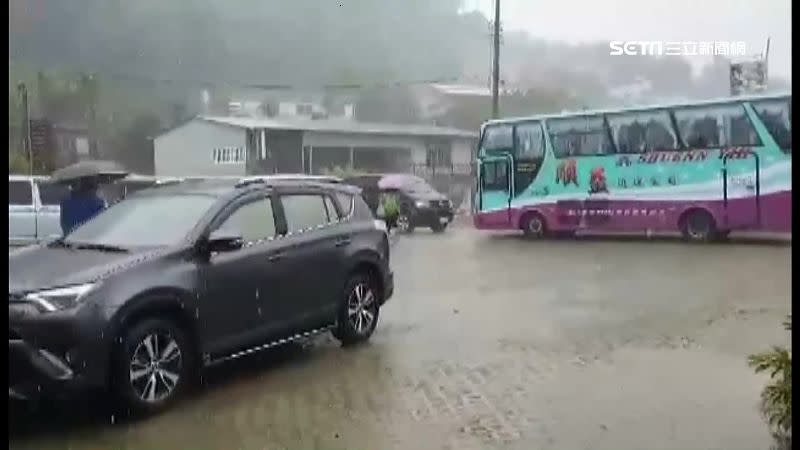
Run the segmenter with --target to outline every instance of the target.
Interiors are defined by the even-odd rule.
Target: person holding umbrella
[[[119,167],[116,163],[105,161],[83,161],[53,172],[51,182],[70,184],[70,194],[60,202],[60,222],[62,231],[65,236],[81,224],[89,220],[101,212],[107,207],[106,203],[98,193],[98,186],[102,181],[109,182],[126,177],[128,173]]]
[[[62,231],[65,236],[79,225],[94,217],[106,208],[106,202],[98,195],[98,183],[96,178],[87,177],[78,179],[70,188],[70,194],[60,201],[60,223]]]

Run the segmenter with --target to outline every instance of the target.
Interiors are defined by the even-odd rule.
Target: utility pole
[[[493,26],[493,60],[492,93],[492,118],[495,119],[499,118],[499,79],[500,75],[499,64],[500,36],[500,0],[495,0],[495,14]]]
[[[24,82],[20,82],[17,87],[19,93],[21,97],[24,110],[24,121],[23,150],[26,150],[28,155],[29,175],[33,176],[33,154],[31,138],[30,121],[30,113],[27,88]]]

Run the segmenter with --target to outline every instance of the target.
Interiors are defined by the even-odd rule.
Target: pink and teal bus
[[[531,237],[553,234],[680,231],[689,240],[720,239],[737,230],[791,232],[791,94],[780,95],[740,97],[682,104],[540,116],[490,121],[482,126],[478,155],[477,185],[473,219],[476,228],[486,230],[520,230]]]

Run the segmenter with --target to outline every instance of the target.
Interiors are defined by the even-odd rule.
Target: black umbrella
[[[93,160],[79,162],[55,171],[49,180],[54,183],[65,183],[69,184],[77,181],[81,179],[94,179],[100,184],[105,183],[109,183],[127,176],[128,172],[115,162],[99,160]]]

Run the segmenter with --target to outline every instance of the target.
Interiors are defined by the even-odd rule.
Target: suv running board
[[[272,348],[305,338],[309,337],[328,331],[337,325],[333,324],[327,326],[296,334],[292,336],[280,339],[261,345],[236,352],[232,354],[211,360],[209,355],[204,355],[205,367],[213,366],[224,362],[240,358],[240,357],[248,355]]]

